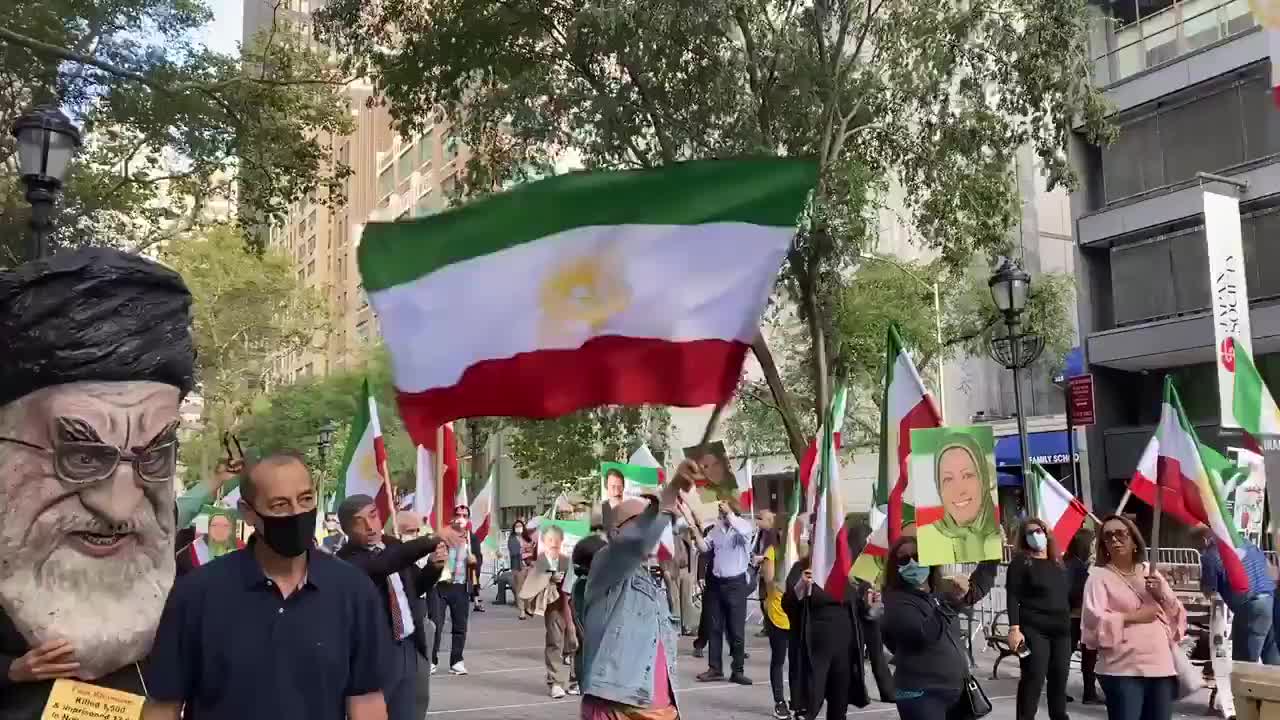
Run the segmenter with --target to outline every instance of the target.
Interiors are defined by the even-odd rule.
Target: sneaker
[[[786,701],[780,701],[775,704],[774,713],[774,717],[778,720],[791,720],[792,714]]]
[[[451,666],[450,671],[452,675],[467,675],[468,672],[463,662],[459,661]]]
[[[483,605],[477,604],[473,607],[473,611],[479,613],[484,613],[485,609]]]
[[[569,695],[576,696],[582,695],[581,694],[580,686],[576,683],[572,683],[569,687],[567,691]]]
[[[692,656],[695,658],[704,658],[705,654],[704,650],[695,646],[692,651]]]
[[[567,693],[564,688],[559,685],[553,685],[550,690],[550,697],[553,699],[561,699],[565,697]]]
[[[568,666],[572,665],[573,659],[573,655],[563,655],[563,661],[564,665]]]
[[[430,669],[430,674],[435,675],[438,669],[438,665],[436,663],[432,663]]]

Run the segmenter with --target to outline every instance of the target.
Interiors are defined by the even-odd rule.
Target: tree
[[[986,267],[972,266],[962,274],[945,277],[944,262],[870,261],[859,266],[834,306],[831,320],[838,343],[836,354],[843,364],[837,373],[849,386],[843,443],[848,448],[878,442],[888,326],[896,322],[927,385],[936,388],[936,359],[986,355],[989,338],[1003,327],[1003,321],[991,300]],[[1024,331],[1040,334],[1046,341],[1043,359],[1059,364],[1074,342],[1074,278],[1060,272],[1037,274],[1024,318]],[[726,422],[726,435],[738,453],[774,454],[786,447],[787,437],[781,414],[763,381],[744,381],[735,399],[735,412]],[[801,328],[792,318],[775,318],[775,328],[784,350],[781,356],[782,377],[788,388],[806,403],[816,392],[803,350],[796,340]],[[932,291],[912,277],[939,277],[942,318],[942,344],[938,343]],[[816,422],[803,425],[806,438],[816,433]]]
[[[512,430],[507,447],[517,471],[534,481],[536,494],[544,502],[552,500],[562,492],[592,498],[596,496],[599,482],[599,466],[601,461],[624,461],[643,441],[657,454],[668,453],[668,438],[670,430],[670,412],[664,407],[626,407],[610,406],[581,411],[553,420],[512,419],[508,421]]]
[[[724,0],[603,3],[584,0],[443,0],[427,3],[332,0],[317,18],[318,35],[338,49],[349,72],[371,77],[402,131],[423,129],[441,112],[453,119],[473,148],[502,143],[501,153],[479,153],[469,162],[467,190],[485,191],[570,147],[592,168],[649,168],[688,159],[759,153],[816,157],[821,169],[818,186],[779,284],[807,326],[814,415],[822,415],[833,368],[848,362],[830,353],[841,346],[832,317],[852,264],[876,231],[875,214],[890,182],[902,188],[910,223],[950,268],[966,268],[974,255],[992,255],[1005,248],[1016,214],[1009,152],[1029,143],[1049,174],[1050,187],[1074,181],[1064,153],[1075,121],[1097,140],[1105,134],[1105,104],[1090,82],[1084,0]],[[771,389],[783,414],[791,414],[781,377],[771,376]],[[786,423],[793,454],[802,449],[799,418]],[[772,363],[757,343],[767,375]]]
[[[201,0],[9,0],[0,11],[0,160],[6,170],[0,180],[0,231],[9,242],[0,243],[0,266],[17,264],[27,257],[24,226],[29,212],[15,178],[14,143],[8,132],[17,115],[33,105],[55,103],[82,126],[86,141],[73,165],[56,222],[55,245],[108,244],[139,250],[174,239],[206,220],[211,202],[237,200],[243,221],[252,226],[282,220],[290,204],[311,196],[318,202],[342,202],[342,183],[350,169],[331,160],[330,138],[348,133],[352,123],[342,90],[347,80],[284,19],[283,0],[276,5],[277,19],[261,37],[248,39],[239,58],[222,55],[195,44],[192,36],[212,19],[208,5]]]
[[[220,225],[163,248],[160,258],[182,275],[192,295],[192,325],[197,354],[197,377],[204,406],[202,421],[216,440],[210,447],[196,445],[186,460],[201,472],[209,472],[222,452],[220,438],[254,407],[254,401],[267,387],[274,358],[314,347],[328,332],[323,298],[298,280],[289,257],[275,250],[253,252],[230,226]]]

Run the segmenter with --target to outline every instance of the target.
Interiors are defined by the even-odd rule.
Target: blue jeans
[[[969,714],[967,708],[961,705],[961,690],[906,690],[898,689],[895,694],[895,703],[901,720],[956,720]]]
[[[1173,702],[1176,691],[1176,678],[1172,677],[1152,678],[1148,677],[1099,675],[1098,678],[1104,692],[1107,711],[1109,720],[1171,720]]]
[[[1236,609],[1233,615],[1231,632],[1232,644],[1232,659],[1236,661],[1256,662],[1260,660],[1269,665],[1280,665],[1280,652],[1276,645],[1276,637],[1273,631],[1273,615],[1274,595],[1267,594],[1254,596]]]

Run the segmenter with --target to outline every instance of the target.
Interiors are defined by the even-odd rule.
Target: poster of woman
[[[990,426],[969,426],[918,429],[911,432],[910,491],[916,509],[920,562],[928,566],[1000,559],[1002,550],[996,495],[994,451],[994,438]]]

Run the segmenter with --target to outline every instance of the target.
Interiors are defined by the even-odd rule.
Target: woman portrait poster
[[[990,426],[969,426],[918,429],[911,432],[910,493],[916,509],[920,563],[928,566],[998,560],[1002,554],[1002,536],[1000,532],[995,483],[994,438]]]

